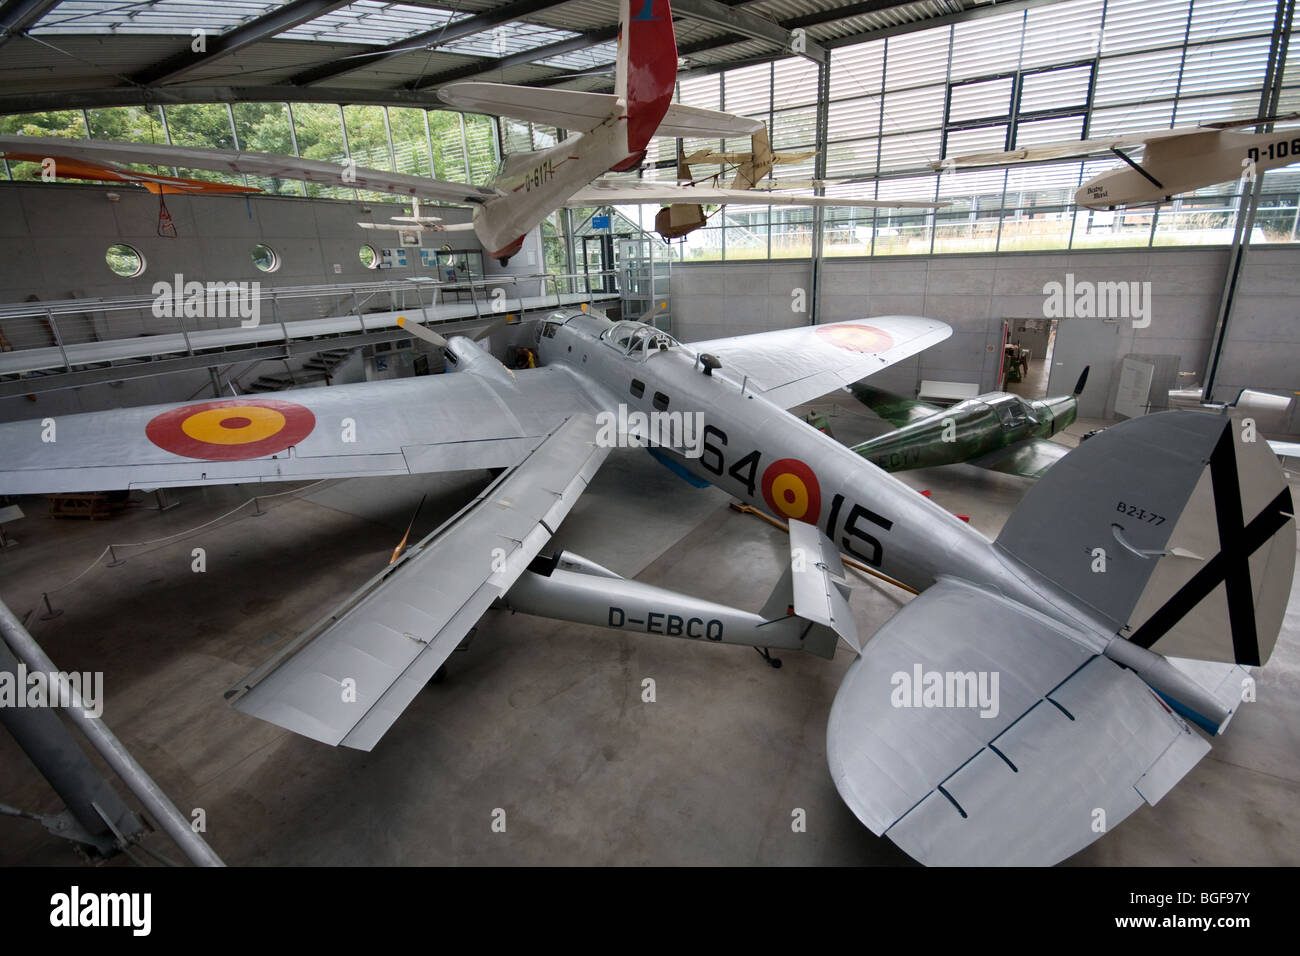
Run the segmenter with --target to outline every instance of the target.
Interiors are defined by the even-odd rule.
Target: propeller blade
[[[1076,383],[1073,391],[1073,395],[1077,396],[1081,394],[1085,387],[1090,369],[1090,365],[1085,367]]]
[[[397,319],[397,325],[414,336],[430,343],[440,348],[446,347],[448,343],[447,339],[441,335],[416,323],[410,323],[406,317],[402,316]]]
[[[479,341],[489,336],[509,323],[512,317],[510,313],[491,323],[487,326],[471,335],[472,340]]]
[[[652,320],[654,315],[661,311],[667,310],[667,300],[660,300],[648,310],[638,317],[637,321],[649,324],[653,324]]]

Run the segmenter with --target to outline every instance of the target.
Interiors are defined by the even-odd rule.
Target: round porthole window
[[[273,249],[264,244],[258,244],[253,247],[251,254],[252,261],[256,268],[263,272],[274,272],[280,267],[280,261],[278,255]]]
[[[117,243],[110,246],[106,252],[106,261],[110,269],[119,276],[128,278],[139,277],[145,270],[145,260],[141,253],[133,247],[124,243]]]
[[[371,246],[367,244],[360,247],[358,253],[360,262],[368,269],[373,269],[377,267],[378,261],[378,255],[375,249]]]

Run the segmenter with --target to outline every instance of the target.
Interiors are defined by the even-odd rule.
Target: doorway
[[[1021,319],[1005,320],[1004,328],[1003,390],[1028,399],[1046,398],[1056,342],[1057,320],[1043,318]]]

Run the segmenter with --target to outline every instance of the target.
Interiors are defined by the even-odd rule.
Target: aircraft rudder
[[[644,150],[655,133],[671,102],[675,87],[677,64],[677,50],[669,0],[620,0],[620,41],[616,72],[616,93],[626,99],[628,150],[631,155]]]

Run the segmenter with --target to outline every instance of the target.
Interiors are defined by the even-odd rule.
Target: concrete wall
[[[166,201],[177,231],[176,239],[157,236],[158,198],[142,190],[129,187],[0,182],[0,302],[21,302],[33,294],[42,299],[150,294],[153,283],[180,273],[189,281],[261,281],[263,286],[352,283],[433,273],[419,264],[418,249],[411,258],[411,268],[377,271],[362,266],[357,253],[362,244],[396,245],[396,235],[366,234],[355,224],[364,219],[382,222],[397,209],[388,204],[258,195],[240,196],[167,196]],[[132,280],[115,275],[105,263],[105,250],[115,242],[127,242],[144,255],[147,265],[144,274]],[[251,263],[251,248],[260,242],[269,245],[279,255],[281,266],[275,273],[262,273]],[[478,249],[471,233],[448,233],[437,236],[437,247],[446,242],[454,249]],[[449,207],[436,213],[449,222],[468,221],[469,210]],[[117,193],[119,200],[111,203],[108,193]]]
[[[1215,324],[1227,260],[1224,246],[1111,251],[825,260],[822,322],[886,314],[914,314],[943,319],[953,325],[953,335],[945,342],[879,373],[873,380],[882,387],[913,395],[922,379],[974,382],[984,390],[997,388],[998,350],[1003,319],[1044,317],[1046,283],[1074,281],[1150,283],[1151,321],[1147,328],[1134,328],[1132,319],[1060,318],[1048,394],[1068,393],[1084,364],[1093,365],[1080,413],[1092,417],[1104,417],[1120,359],[1131,352],[1178,356],[1185,384],[1201,381]],[[1288,393],[1300,387],[1300,340],[1295,293],[1300,281],[1300,247],[1266,246],[1250,251],[1214,397],[1232,397],[1241,386]],[[685,342],[806,323],[808,313],[794,312],[798,290],[810,287],[812,265],[806,260],[675,264],[671,284],[674,334]]]
[[[418,247],[409,249],[407,269],[377,270],[365,268],[357,255],[362,244],[396,246],[396,234],[362,232],[356,222],[368,219],[382,223],[399,210],[396,204],[270,196],[166,196],[177,238],[158,237],[158,198],[143,190],[125,186],[1,182],[0,187],[0,303],[152,294],[153,283],[181,274],[186,282],[260,281],[263,290],[281,286],[360,283],[436,274],[420,264]],[[212,396],[209,373],[198,371],[41,393],[33,398],[0,399],[0,421]],[[66,318],[73,342],[111,335],[175,332],[175,322],[142,313],[87,314],[81,323]],[[139,278],[124,278],[112,273],[104,259],[108,246],[125,241],[144,256],[147,268]],[[534,234],[525,245],[532,257],[521,255],[504,270],[492,262],[488,273],[535,272],[540,261],[540,239]],[[325,300],[303,299],[285,304],[286,318],[320,317],[336,313]],[[251,249],[260,242],[270,246],[279,255],[280,267],[273,273],[262,273],[252,264]],[[480,249],[472,233],[441,233],[425,245],[468,250]],[[436,213],[449,222],[468,222],[470,210],[445,206]],[[242,377],[249,383],[262,371],[283,371],[283,363],[266,363]],[[208,328],[228,320],[206,319],[189,321]],[[521,293],[535,294],[536,282]],[[515,285],[504,286],[513,297]],[[374,307],[387,309],[386,299]]]

